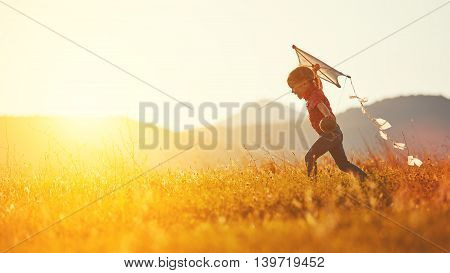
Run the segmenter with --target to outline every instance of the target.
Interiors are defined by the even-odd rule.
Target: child
[[[316,64],[311,68],[304,66],[297,67],[290,73],[287,81],[293,92],[297,95],[299,99],[305,99],[307,103],[306,105],[309,113],[309,118],[312,126],[320,137],[312,146],[306,155],[305,160],[307,168],[307,173],[309,177],[314,166],[314,174],[317,175],[317,169],[316,160],[326,152],[330,152],[337,165],[341,171],[348,172],[359,178],[360,181],[364,181],[368,177],[366,173],[356,166],[348,161],[343,146],[343,135],[330,106],[330,104],[323,92],[321,80],[317,75],[320,66]]]

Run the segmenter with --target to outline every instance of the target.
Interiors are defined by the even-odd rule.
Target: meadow
[[[269,155],[257,162],[249,158],[212,167],[184,169],[162,166],[139,166],[129,160],[104,162],[104,167],[91,168],[78,164],[63,165],[44,163],[32,170],[26,165],[3,164],[0,179],[0,250],[12,252],[442,252],[450,249],[449,203],[450,191],[450,159],[426,159],[420,168],[407,166],[405,162],[388,157],[382,158],[374,157],[357,162],[370,174],[370,179],[362,184],[349,175],[340,172],[328,158],[320,160],[317,180],[306,177],[303,160],[277,160]],[[187,152],[178,156],[186,162],[192,160]],[[146,168],[151,170],[139,176]]]

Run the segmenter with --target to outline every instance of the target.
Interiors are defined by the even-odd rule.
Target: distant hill
[[[441,96],[420,96],[405,96],[387,99],[374,103],[368,106],[369,112],[375,117],[380,117],[389,121],[393,127],[387,130],[387,133],[395,139],[403,142],[403,133],[411,153],[416,154],[421,154],[428,153],[433,155],[446,156],[450,153],[448,149],[450,134],[450,100]],[[364,138],[369,146],[375,149],[380,147],[380,138],[378,132],[374,128],[361,113],[360,109],[350,109],[336,116],[346,136],[345,146],[355,151],[365,149]]]

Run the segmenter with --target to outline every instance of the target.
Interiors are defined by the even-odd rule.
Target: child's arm
[[[312,68],[313,71],[315,75],[315,77],[314,81],[317,87],[322,90],[323,86],[322,87],[322,83],[319,76],[318,77],[317,72],[320,68],[320,65],[318,64],[314,64]]]
[[[317,104],[317,107],[319,110],[324,116],[325,117],[334,117],[331,114],[331,113],[324,103],[323,102],[319,102],[321,103]]]

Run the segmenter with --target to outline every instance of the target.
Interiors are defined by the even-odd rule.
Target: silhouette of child
[[[314,143],[306,155],[305,160],[307,168],[307,173],[310,177],[314,167],[314,177],[317,173],[317,167],[316,162],[318,158],[329,151],[340,170],[345,172],[350,173],[359,178],[360,181],[364,181],[367,177],[366,173],[358,167],[350,162],[348,160],[343,147],[343,134],[339,126],[336,122],[336,118],[332,111],[330,104],[323,92],[322,87],[322,83],[320,79],[316,74],[320,67],[317,63],[312,68],[305,66],[298,67],[289,74],[287,82],[293,93],[297,95],[299,99],[305,99],[310,121],[313,128],[320,136],[318,140]]]

